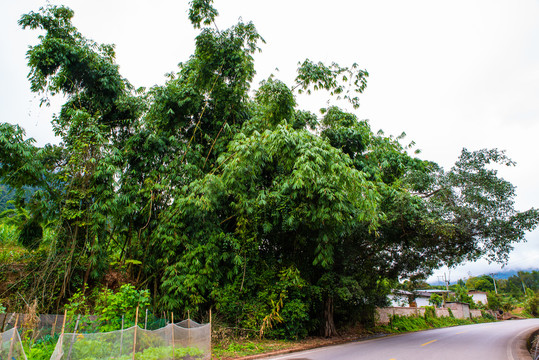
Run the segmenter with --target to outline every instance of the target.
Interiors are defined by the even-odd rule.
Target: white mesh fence
[[[44,314],[37,315],[37,321],[31,329],[26,326],[29,318],[29,314],[19,313],[8,313],[6,314],[0,314],[0,332],[9,330],[17,323],[19,329],[27,330],[33,330],[33,335],[31,336],[35,339],[41,338],[46,335],[52,336],[60,333],[64,319],[64,315]],[[71,327],[73,330],[76,318],[72,316],[67,318],[66,327]],[[99,317],[95,316],[87,316],[84,320],[88,322],[96,321]],[[83,323],[79,328],[83,326]]]
[[[211,328],[209,324],[199,324],[191,320],[185,320],[177,324],[171,324],[156,330],[144,330],[137,326],[122,330],[103,333],[92,333],[88,334],[76,333],[64,333],[59,339],[50,360],[103,360],[107,359],[124,360],[134,359],[139,360],[180,360],[211,359]]]
[[[0,359],[11,360],[27,360],[21,341],[19,334],[16,328],[13,328],[0,334]]]

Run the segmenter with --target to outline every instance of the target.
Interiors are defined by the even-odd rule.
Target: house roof
[[[412,295],[415,293],[403,290],[394,289],[393,291],[392,289],[392,294],[397,295],[405,295],[407,296]]]
[[[452,293],[452,291],[447,290],[431,289],[427,289],[421,290],[419,289],[414,291],[416,297],[429,297],[433,294],[437,294]]]

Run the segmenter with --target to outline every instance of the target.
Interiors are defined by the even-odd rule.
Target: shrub
[[[39,223],[36,218],[31,218],[22,224],[20,232],[18,238],[19,243],[23,246],[29,250],[36,250],[39,246],[43,238],[43,228]]]
[[[85,288],[79,289],[69,300],[69,304],[65,306],[69,316],[82,315],[80,326],[84,324],[90,328],[98,324],[100,332],[105,332],[122,329],[122,314],[124,317],[124,329],[134,325],[136,308],[147,308],[150,304],[150,295],[148,290],[137,290],[132,284],[123,284],[116,293],[109,289],[95,289],[90,297],[85,295]],[[98,317],[97,324],[90,322],[88,315],[93,311]],[[92,310],[92,303],[96,304]]]
[[[50,335],[45,335],[41,338],[36,340],[35,342],[29,341],[23,342],[23,346],[28,359],[33,360],[49,360],[51,357],[57,343],[60,334],[56,334],[52,336]]]
[[[459,319],[452,317],[436,317],[431,316],[433,308],[431,308],[432,310],[426,310],[424,317],[418,316],[402,316],[396,315],[391,317],[389,324],[381,327],[382,330],[390,332],[407,332],[423,330],[427,329],[470,324],[490,321],[494,320],[492,316],[483,318],[477,318],[472,320],[468,319]]]
[[[130,284],[123,284],[116,293],[109,289],[104,289],[98,292],[96,298],[95,312],[99,317],[101,331],[111,331],[121,329],[121,316],[125,314],[125,320],[124,327],[133,326],[135,321],[135,312],[137,307],[144,308],[150,306],[150,294],[148,290],[136,290],[134,286]]]
[[[443,303],[443,298],[438,294],[434,293],[430,295],[429,302],[429,303],[437,307],[440,307]]]
[[[120,353],[120,346],[118,342],[110,341],[82,339],[78,339],[74,343],[71,352],[71,358],[79,360],[91,360],[110,359],[110,355]],[[203,351],[195,347],[178,347],[174,348],[171,346],[155,346],[146,348],[142,351],[135,352],[135,360],[172,360],[193,359],[202,358]],[[120,356],[116,357],[116,360],[132,360],[132,344],[125,342]],[[138,342],[136,348],[140,348]]]
[[[528,297],[525,303],[525,308],[526,312],[534,317],[539,317],[539,294],[534,294],[536,295]]]
[[[436,318],[436,312],[435,307],[431,306],[426,306],[425,309],[425,313],[424,315],[425,319],[430,318]]]
[[[6,246],[10,245],[12,246],[17,244],[18,232],[15,225],[9,225],[5,223],[1,223],[0,226],[0,245]]]
[[[304,324],[309,320],[308,305],[300,300],[298,299],[294,299],[284,304],[281,314],[283,321],[275,331],[275,334],[282,338],[291,339],[297,339],[307,337],[307,329]]]
[[[497,320],[496,317],[489,312],[482,310],[481,313],[483,318],[488,320],[491,321],[495,321]]]

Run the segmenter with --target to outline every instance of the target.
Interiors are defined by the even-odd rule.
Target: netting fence
[[[5,314],[0,314],[0,332],[6,331],[12,329],[17,324],[18,330],[22,332],[27,336],[35,340],[48,336],[54,337],[60,334],[64,323],[64,315],[59,315],[45,314],[35,315],[20,313],[9,313]],[[75,320],[76,318],[72,316],[66,316],[66,323],[68,327],[74,328]],[[91,323],[97,321],[97,316],[88,316],[84,318],[86,322]]]
[[[0,351],[0,360],[26,360],[19,333],[24,334],[25,338],[42,339],[47,337],[54,340],[56,345],[50,360],[106,360],[110,359],[121,360],[172,360],[211,359],[211,324],[200,324],[190,319],[175,323],[169,323],[166,318],[159,318],[147,312],[142,314],[140,321],[135,320],[136,326],[124,327],[124,316],[121,317],[121,330],[106,332],[100,331],[99,318],[94,316],[39,315],[32,318],[27,314],[0,314],[0,327],[2,338],[2,347]]]
[[[15,360],[25,360],[27,359],[23,348],[19,334],[15,327],[0,334],[0,359]]]
[[[137,326],[122,330],[102,333],[64,333],[59,339],[50,360],[104,360],[108,359],[125,360],[133,359],[140,360],[194,359],[211,359],[211,333],[210,324],[199,324],[191,320],[186,320],[176,324],[171,324],[156,330],[145,330]]]

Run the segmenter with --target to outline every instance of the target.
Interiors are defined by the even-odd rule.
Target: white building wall
[[[429,302],[429,298],[423,297],[417,297],[415,300],[417,307],[428,306],[432,306]]]
[[[472,297],[474,302],[477,303],[481,302],[481,303],[485,305],[488,304],[487,295],[488,294],[480,293],[472,293],[470,294]]]

